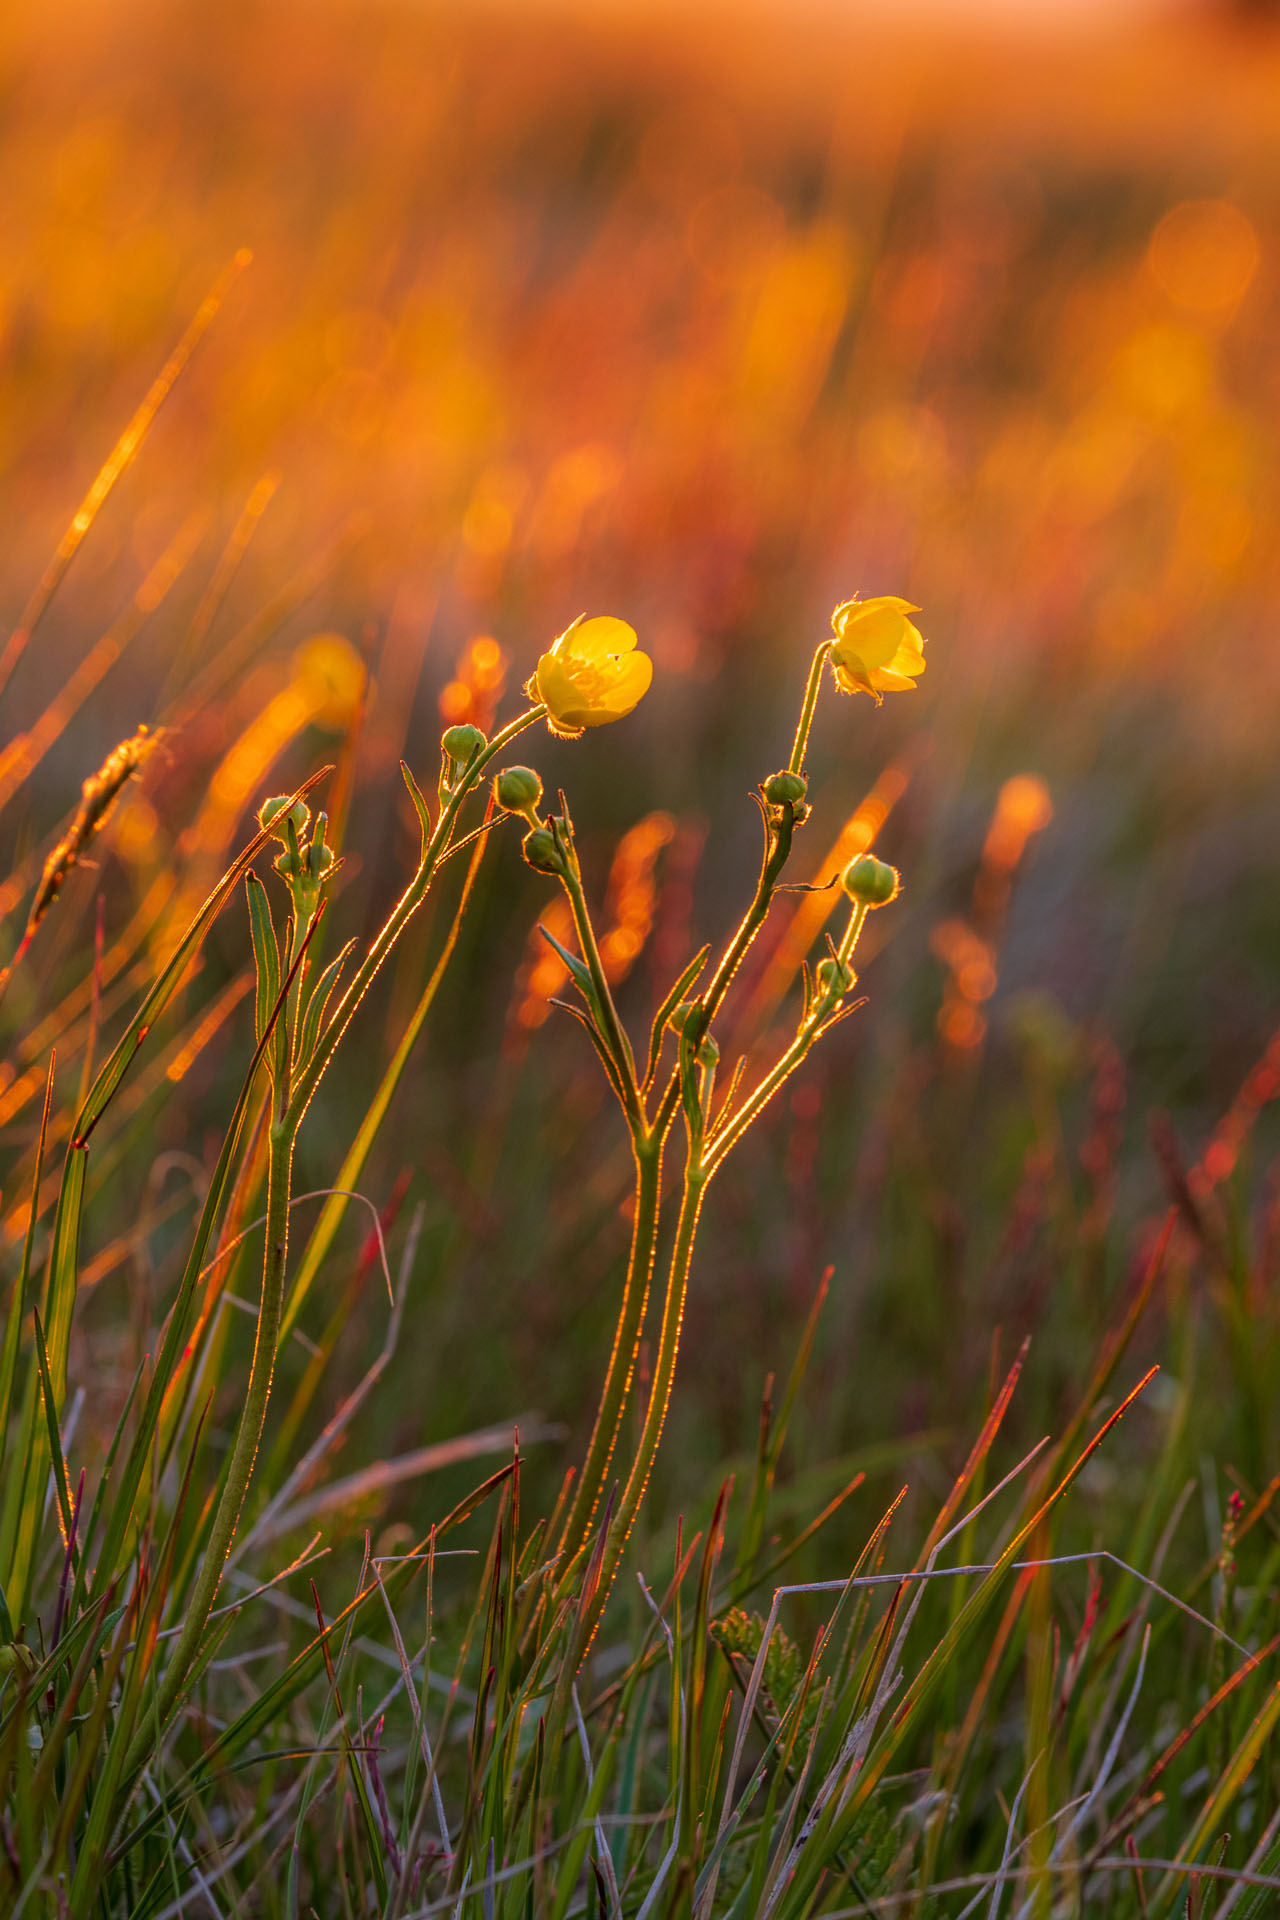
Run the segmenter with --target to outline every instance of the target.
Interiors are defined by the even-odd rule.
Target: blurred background
[[[239,249],[253,254],[94,524],[2,696],[0,954],[11,955],[40,866],[94,768],[140,722],[169,729],[13,980],[0,1082],[7,1243],[18,1235],[50,1044],[65,1135],[94,1019],[109,1040],[178,924],[248,834],[258,801],[334,760],[348,855],[335,913],[343,935],[372,931],[413,864],[415,831],[396,760],[433,776],[441,723],[509,712],[541,649],[581,610],[624,616],[656,660],[655,689],[631,721],[576,744],[535,740],[527,756],[569,792],[624,1009],[638,1026],[695,945],[729,926],[753,885],[759,831],[749,789],[785,758],[807,663],[838,599],[891,592],[919,602],[930,667],[918,693],[884,705],[823,697],[796,878],[826,879],[842,848],[874,842],[906,884],[867,942],[867,1009],[831,1040],[715,1188],[663,1482],[680,1495],[753,1441],[763,1376],[786,1365],[822,1270],[836,1269],[799,1459],[951,1455],[970,1431],[994,1357],[1034,1334],[1028,1431],[1074,1402],[1088,1355],[1119,1312],[1174,1190],[1249,1254],[1250,1310],[1265,1319],[1280,1257],[1280,1044],[1280,661],[1275,503],[1280,464],[1280,23],[1268,5],[572,8],[49,0],[4,12],[0,144],[0,607],[13,628],[80,501],[203,297]],[[403,1347],[360,1449],[404,1449],[534,1407],[580,1435],[603,1367],[628,1232],[626,1147],[584,1037],[547,1003],[564,982],[534,931],[558,912],[508,836],[485,865],[454,969],[365,1181],[397,1248],[419,1202],[424,1219]],[[75,1373],[110,1408],[171,1295],[183,1237],[250,1046],[247,925],[230,909],[95,1164]],[[330,1180],[441,937],[427,918],[406,940],[303,1134],[299,1190]],[[821,911],[797,896],[771,920],[727,1013],[722,1046],[767,1048]],[[311,1317],[342,1316],[334,1381],[354,1380],[382,1338],[386,1302],[354,1214]],[[1189,1228],[1149,1356],[1201,1322]],[[1265,1472],[1277,1416],[1260,1384],[1241,1471]],[[95,928],[102,952],[100,1012],[90,1009]]]

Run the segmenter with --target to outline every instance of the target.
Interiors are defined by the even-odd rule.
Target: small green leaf
[[[419,819],[424,857],[433,831],[429,806],[406,762],[401,761],[401,773]]]
[[[297,1056],[299,1063],[305,1063],[310,1057],[318,1040],[325,1011],[341,970],[357,942],[353,938],[344,947],[335,959],[318,978],[310,996],[303,1021]]]
[[[539,931],[558,955],[572,976],[576,984],[593,1009],[596,1007],[596,999],[590,973],[585,963],[566,949],[546,928],[540,924]]]
[[[657,1067],[667,1023],[675,1009],[688,993],[705,965],[711,949],[708,943],[698,952],[680,975],[658,1009],[653,1020],[644,1086],[645,1091],[651,1085]]]
[[[246,890],[256,977],[255,1042],[261,1042],[279,993],[280,963],[278,944],[265,888],[254,871],[246,873]]]

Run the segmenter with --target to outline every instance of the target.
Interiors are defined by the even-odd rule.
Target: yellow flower
[[[916,677],[925,670],[924,639],[907,615],[920,609],[898,596],[882,596],[863,601],[856,599],[840,604],[832,615],[834,639],[830,655],[838,687],[847,694],[865,690],[880,704],[883,692],[914,689]]]
[[[576,737],[586,728],[605,724],[629,715],[645,694],[652,678],[652,662],[646,654],[637,650],[637,634],[627,623],[608,615],[575,621],[540,658],[525,692],[546,705],[550,730],[564,737]]]

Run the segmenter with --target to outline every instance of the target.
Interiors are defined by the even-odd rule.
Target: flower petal
[[[859,611],[878,611],[888,608],[900,613],[906,614],[921,610],[919,606],[898,596],[883,595],[854,603]]]
[[[581,706],[581,697],[565,661],[557,655],[554,647],[540,657],[534,675],[538,697],[546,706],[553,720],[577,728],[582,723],[570,717],[573,711]]]
[[[906,635],[892,664],[897,671],[921,673],[925,668],[924,648],[925,642],[919,632],[912,623],[906,622]]]
[[[575,723],[587,726],[600,725],[624,717],[634,709],[647,691],[652,679],[653,668],[650,656],[635,650],[616,662],[616,675],[600,695],[598,704],[587,714],[582,714]]]
[[[832,659],[849,664],[855,660],[864,671],[889,664],[908,635],[910,624],[897,608],[864,604],[857,607],[845,624],[843,633],[833,644]]]
[[[598,663],[607,657],[628,654],[637,647],[637,634],[629,624],[613,616],[596,616],[582,622],[562,637],[565,642],[564,655]]]

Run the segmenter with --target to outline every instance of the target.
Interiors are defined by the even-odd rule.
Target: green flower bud
[[[763,784],[764,798],[772,805],[780,806],[788,804],[795,805],[804,802],[807,791],[807,778],[802,774],[784,770],[772,774]]]
[[[683,1033],[690,1019],[699,1009],[699,1003],[695,1000],[684,1000],[678,1004],[669,1016],[667,1022],[668,1027],[678,1035]],[[709,1033],[704,1035],[695,1052],[695,1060],[704,1067],[712,1067],[719,1061],[720,1053],[718,1044]]]
[[[900,875],[896,869],[869,854],[863,854],[850,863],[842,875],[841,886],[851,900],[862,903],[871,908],[883,906],[895,898],[900,888]]]
[[[527,834],[522,844],[523,857],[528,865],[537,872],[549,874],[559,874],[563,869],[563,860],[555,839],[549,829],[539,827]]]
[[[291,809],[289,796],[277,796],[264,802],[258,811],[258,823],[261,829],[271,831],[275,837],[285,845],[289,845],[287,822],[291,814],[296,836],[300,839],[305,832],[310,820],[310,812],[304,801],[299,800],[294,802]]]
[[[449,727],[443,735],[441,743],[444,751],[454,762],[465,765],[476,751],[487,745],[487,737],[481,729],[469,723]]]
[[[832,997],[843,997],[854,985],[857,977],[852,967],[829,956],[819,963],[815,974],[816,998],[823,1000]]]
[[[536,770],[523,766],[515,766],[501,770],[494,782],[494,794],[499,807],[510,813],[526,814],[537,808],[542,796],[542,783]]]

